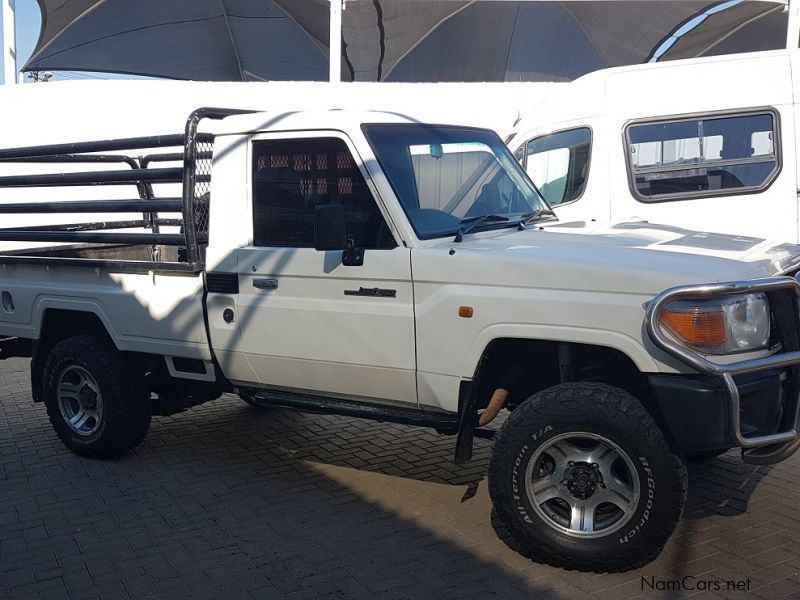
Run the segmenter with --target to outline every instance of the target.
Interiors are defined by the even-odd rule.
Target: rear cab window
[[[780,171],[780,163],[777,113],[771,109],[734,114],[717,115],[632,123],[625,130],[627,168],[632,193],[639,201],[650,202],[706,197],[762,191],[770,185]]]
[[[524,148],[524,163],[526,171],[550,205],[555,206],[576,201],[583,195],[588,181],[592,141],[592,130],[587,127],[580,127],[538,137],[528,141]]]

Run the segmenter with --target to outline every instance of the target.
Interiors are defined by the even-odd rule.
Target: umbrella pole
[[[3,55],[4,77],[5,85],[17,83],[16,54],[15,17],[15,0],[0,0],[2,4],[3,37],[4,41]]]
[[[789,17],[787,29],[787,49],[793,50],[798,48],[798,41],[800,38],[800,0],[790,0],[788,3]]]
[[[329,80],[333,83],[337,83],[341,81],[341,62],[342,40],[342,13],[344,0],[330,0],[330,21],[329,44]]]

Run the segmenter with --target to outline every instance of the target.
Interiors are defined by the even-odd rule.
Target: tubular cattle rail
[[[26,264],[52,266],[80,266],[109,269],[120,272],[155,272],[195,274],[203,269],[203,249],[208,240],[211,165],[214,137],[197,131],[203,119],[218,120],[252,111],[215,108],[199,108],[190,115],[183,134],[141,137],[48,145],[0,150],[0,164],[45,164],[126,165],[126,169],[6,175],[0,177],[0,188],[52,189],[53,201],[0,203],[0,214],[31,215],[73,214],[88,215],[96,213],[129,215],[118,220],[85,220],[76,222],[0,228],[0,242],[52,243],[57,245],[0,251],[0,264]],[[136,189],[136,199],[114,199],[58,200],[58,189],[78,186],[129,186]],[[153,190],[154,184],[182,183],[182,196],[173,198],[157,198]],[[180,167],[150,167],[151,163],[180,162]],[[141,157],[106,153],[146,151]],[[159,213],[180,213],[180,218],[161,218]],[[179,233],[162,233],[161,227],[179,228]],[[131,218],[130,213],[141,213],[141,218]]]

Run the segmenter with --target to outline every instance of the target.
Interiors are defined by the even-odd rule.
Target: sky
[[[17,53],[17,68],[19,69],[26,63],[32,52],[38,38],[41,22],[41,15],[36,0],[16,0],[16,31]],[[53,79],[71,79],[88,77],[93,78],[104,77],[120,78],[120,76],[88,74],[69,72],[55,72]],[[4,83],[2,69],[0,65],[0,83]],[[0,40],[2,40],[2,32],[0,28]],[[5,48],[3,39],[1,48]]]
[[[37,41],[41,22],[40,13],[36,0],[16,0],[16,30],[17,52],[17,63],[18,69],[21,68],[30,56]],[[3,81],[3,75],[0,71],[0,81]],[[0,31],[0,39],[2,39],[2,31]],[[5,46],[5,40],[3,40],[3,49]]]

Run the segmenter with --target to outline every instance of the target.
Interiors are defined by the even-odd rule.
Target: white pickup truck
[[[0,253],[0,336],[8,337],[4,350],[31,339],[33,397],[44,402],[56,433],[74,452],[91,457],[115,457],[141,442],[154,414],[171,413],[233,391],[257,407],[283,406],[431,427],[456,437],[455,460],[470,459],[473,435],[495,437],[488,483],[497,514],[533,558],[565,567],[603,571],[632,569],[656,557],[679,519],[686,495],[685,454],[742,448],[744,461],[767,464],[785,459],[798,448],[798,311],[800,247],[672,231],[635,224],[593,233],[558,221],[497,135],[483,129],[425,124],[397,114],[342,111],[242,114],[224,109],[200,109],[191,115],[184,134],[1,150],[0,162],[28,167],[24,174],[0,176],[0,188],[49,191],[51,200],[0,204],[0,214],[78,216],[51,224],[0,228],[0,241],[18,248]],[[130,189],[136,197],[102,199],[107,185]],[[503,407],[511,412],[498,432],[486,427]],[[74,200],[75,189],[91,185],[93,199]],[[163,192],[181,181],[182,197],[164,197]],[[76,165],[99,162],[105,167],[76,172]],[[90,221],[95,213],[118,215],[118,220]],[[106,169],[124,154],[126,169]]]

